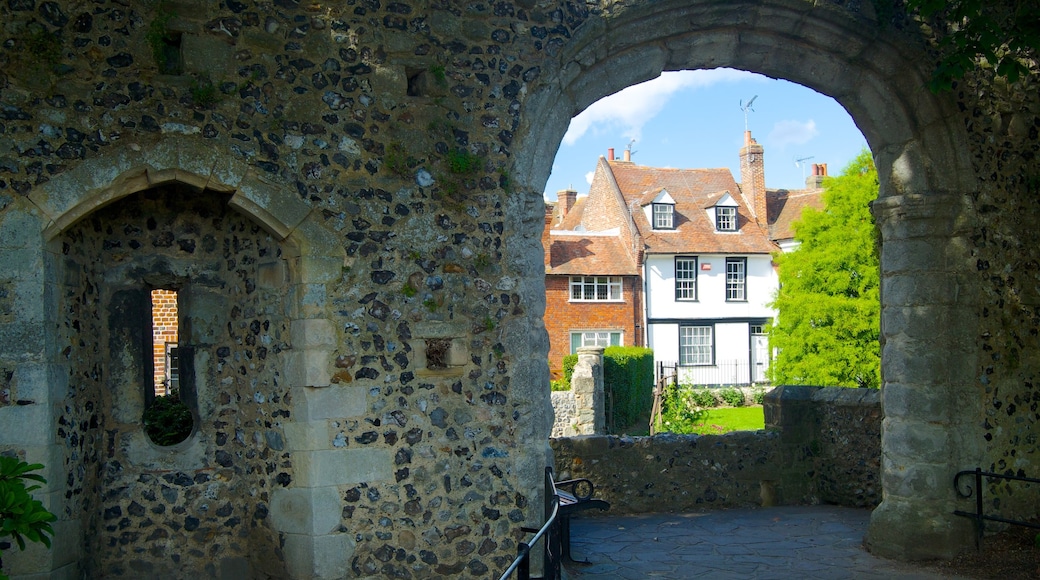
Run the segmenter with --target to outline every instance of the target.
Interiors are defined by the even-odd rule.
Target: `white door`
[[[751,334],[752,374],[752,382],[759,383],[766,382],[766,371],[769,363],[768,336],[765,334]]]

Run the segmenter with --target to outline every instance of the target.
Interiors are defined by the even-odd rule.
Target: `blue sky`
[[[739,150],[743,144],[745,115],[740,106],[755,98],[746,119],[753,136],[764,148],[766,185],[770,188],[802,188],[813,163],[827,163],[829,175],[836,175],[866,147],[866,141],[844,108],[831,98],[797,84],[733,69],[664,72],[659,78],[627,88],[595,103],[573,119],[558,151],[545,190],[545,198],[554,201],[558,190],[572,188],[585,195],[598,158],[613,146],[619,159],[631,142],[632,162],[647,166],[685,168],[729,168],[739,183]]]

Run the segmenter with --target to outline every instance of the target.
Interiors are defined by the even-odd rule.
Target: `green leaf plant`
[[[7,544],[4,540],[11,537],[22,551],[26,549],[26,541],[44,544],[47,548],[51,548],[51,538],[54,534],[51,524],[57,517],[48,511],[39,500],[34,499],[30,493],[38,489],[47,481],[41,475],[29,473],[43,468],[42,464],[29,464],[14,457],[0,456],[0,545]],[[7,576],[2,572],[2,559],[0,559],[0,580],[7,580]]]

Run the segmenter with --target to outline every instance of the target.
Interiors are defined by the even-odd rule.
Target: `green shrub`
[[[44,468],[42,464],[29,464],[14,457],[0,456],[0,539],[13,538],[21,551],[26,548],[26,540],[42,543],[49,548],[54,533],[50,523],[56,520],[56,516],[44,508],[41,501],[33,499],[31,492],[41,487],[33,484],[27,486],[26,482],[46,483],[46,478],[29,472]],[[7,578],[1,570],[0,578]],[[2,568],[2,560],[0,560],[0,571]]]
[[[572,389],[568,381],[562,380],[550,380],[551,391],[568,391]]]
[[[193,430],[194,422],[191,410],[174,394],[167,396],[157,396],[143,414],[143,421],[146,433],[152,442],[158,445],[167,446],[179,443],[187,438]]]
[[[684,385],[680,387],[684,394],[696,407],[705,408],[714,407],[718,405],[718,401],[711,389],[700,387],[692,387],[688,385]]]
[[[695,403],[690,395],[695,392],[683,387],[679,387],[670,383],[666,388],[662,402],[662,413],[661,418],[656,430],[680,434],[687,434],[694,433],[698,423],[702,422],[708,413],[702,406]]]
[[[604,389],[612,401],[612,416],[609,423],[617,429],[624,429],[649,413],[653,404],[653,383],[654,371],[652,350],[640,347],[607,347],[604,351]]]
[[[721,400],[730,406],[735,407],[739,407],[744,405],[745,399],[743,392],[741,390],[734,388],[724,388],[719,390],[718,395]]]
[[[755,388],[752,392],[751,397],[753,404],[758,405],[762,405],[764,402],[764,398],[766,394],[766,390],[762,388]]]
[[[564,380],[568,385],[571,383],[571,379],[575,365],[576,365],[578,358],[576,354],[569,355],[566,355],[563,359],[563,372]]]

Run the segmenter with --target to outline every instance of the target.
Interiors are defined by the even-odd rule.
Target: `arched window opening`
[[[159,288],[150,290],[150,300],[151,346],[153,370],[151,392],[146,394],[147,403],[142,420],[145,431],[151,441],[159,446],[168,446],[178,444],[190,436],[194,428],[194,420],[191,409],[181,395],[181,363],[178,346],[179,328],[179,292],[175,289]]]
[[[178,336],[178,292],[172,289],[153,289],[151,293],[151,309],[154,388],[154,396],[163,396],[177,393],[179,384]]]

